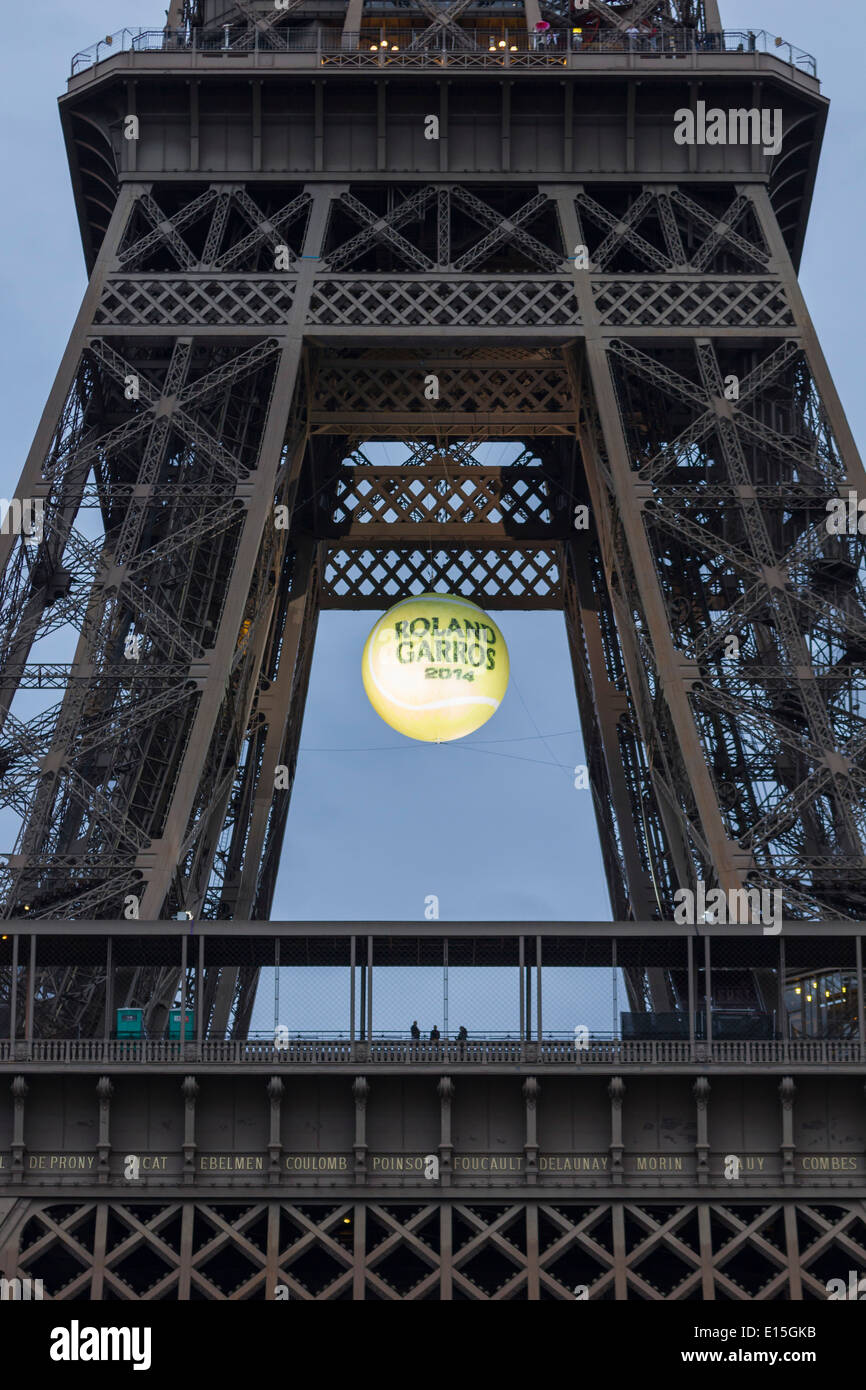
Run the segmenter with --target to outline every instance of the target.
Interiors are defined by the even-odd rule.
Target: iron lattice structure
[[[298,1300],[522,1301],[573,1300],[580,1285],[590,1300],[825,1301],[827,1276],[865,1259],[863,1202],[770,1201],[753,1203],[669,1200],[580,1202],[570,1199],[504,1201],[402,1202],[382,1198],[362,1201],[192,1200],[66,1200],[15,1204],[0,1226],[9,1277],[47,1278],[55,1300],[273,1300],[277,1284]]]
[[[816,81],[791,61],[726,42],[714,4],[591,4],[596,45],[542,50],[530,40],[541,12],[526,0],[519,44],[477,37],[507,31],[498,7],[427,3],[397,19],[352,0],[336,42],[308,0],[278,11],[263,4],[173,6],[164,36],[75,72],[61,106],[91,281],[16,495],[43,498],[45,531],[38,545],[1,535],[2,796],[21,826],[1,873],[5,917],[119,918],[133,895],[142,917],[266,918],[270,911],[291,789],[274,790],[274,766],[295,767],[318,614],[322,608],[376,608],[431,587],[462,593],[489,608],[563,608],[611,899],[616,919],[669,920],[678,886],[779,889],[788,919],[866,917],[866,605],[863,536],[827,532],[827,501],[866,491],[866,479],[795,278],[826,109]],[[673,143],[673,115],[699,92],[710,104],[780,108],[786,140],[775,157],[755,145],[701,148]],[[99,1014],[100,974],[57,982],[42,1001],[61,1034]],[[205,1004],[214,1027],[246,1027],[256,972],[212,978]],[[127,1002],[166,1002],[170,981],[130,978]],[[53,662],[52,640],[74,632],[72,662]],[[404,443],[402,462],[385,467],[376,440]],[[393,23],[404,45],[369,45]],[[438,139],[424,138],[430,112],[437,113]],[[573,526],[580,505],[589,508],[589,529]]]

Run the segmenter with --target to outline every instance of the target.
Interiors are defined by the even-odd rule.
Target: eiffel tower
[[[866,478],[796,279],[827,108],[809,55],[762,32],[724,32],[715,0],[522,0],[350,0],[341,16],[324,0],[173,0],[165,29],[120,34],[76,55],[61,112],[90,282],[15,494],[41,514],[37,532],[1,535],[2,797],[21,825],[0,872],[5,918],[267,919],[283,844],[319,611],[382,608],[429,587],[467,596],[487,609],[563,609],[614,920],[670,921],[680,887],[780,891],[787,920],[866,919],[866,603],[863,536],[827,525],[835,500],[866,498]],[[102,1018],[104,974],[82,966],[42,992],[42,1031],[89,1030]],[[245,1036],[255,992],[255,970],[210,971],[203,1007],[209,1028]],[[176,970],[130,979],[127,1000],[153,1010],[174,998]],[[514,461],[492,467],[485,444],[512,441]],[[52,638],[74,631],[70,662],[53,661]],[[404,462],[383,464],[379,441],[404,444]],[[707,138],[714,111],[730,122],[723,143]],[[761,126],[761,113],[781,121],[779,147]],[[685,111],[695,132],[679,142]]]

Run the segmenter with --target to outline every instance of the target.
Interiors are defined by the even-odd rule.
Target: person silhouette
[[[420,1040],[421,1035],[417,1020],[411,1024],[410,1035],[412,1040]]]
[[[435,1024],[431,1030],[430,1035],[430,1040],[436,1042],[440,1041],[440,1033],[437,1026]]]
[[[457,1035],[457,1041],[462,1043],[468,1040],[468,1035],[467,1031],[465,1027],[461,1025]]]

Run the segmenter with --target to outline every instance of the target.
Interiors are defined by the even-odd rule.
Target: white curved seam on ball
[[[433,710],[483,704],[492,706],[494,710],[498,708],[500,702],[492,697],[474,696],[456,697],[452,700],[444,700],[422,705],[408,704],[383,691],[377,686],[383,696],[390,704],[419,715],[423,715]]]

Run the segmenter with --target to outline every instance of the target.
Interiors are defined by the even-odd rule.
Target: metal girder
[[[273,8],[265,15],[261,16],[256,13],[245,0],[234,0],[235,4],[248,19],[250,27],[249,31],[233,41],[230,46],[233,50],[247,49],[256,42],[256,36],[267,35],[276,25],[282,19],[300,6],[305,0],[283,0],[282,4]]]
[[[470,36],[455,21],[474,0],[452,0],[444,9],[438,6],[431,0],[414,0],[431,21],[427,29],[409,45],[410,49],[423,49],[431,46],[439,36],[447,32],[459,48],[469,51],[477,51],[477,45]]]
[[[566,1201],[562,1193],[510,1182],[488,1191],[455,1185],[432,1196],[383,1186],[373,1194],[356,1191],[351,1172],[341,1175],[326,1200],[314,1189],[263,1195],[240,1192],[228,1177],[190,1195],[179,1182],[168,1192],[137,1193],[134,1205],[113,1172],[104,1176],[115,1186],[92,1197],[59,1180],[48,1192],[19,1192],[0,1217],[0,1254],[10,1279],[35,1277],[43,1268],[63,1271],[49,1288],[54,1301],[188,1301],[191,1292],[210,1301],[274,1300],[282,1286],[297,1301],[465,1301],[575,1301],[575,1280],[580,1279],[589,1300],[701,1301],[827,1300],[827,1260],[840,1270],[862,1269],[866,1253],[863,1201],[809,1173],[796,1195],[777,1190],[747,1193],[735,1206],[723,1192],[687,1193],[670,1181],[667,1192],[638,1184],[633,1174],[612,1171],[613,1162],[599,1180],[616,1191],[578,1186]],[[185,1102],[193,1125],[199,1082],[191,1075],[176,1080],[176,1109]],[[694,1082],[694,1097],[705,1125],[710,1088],[705,1076]],[[626,1088],[618,1077],[610,1086],[610,1105],[621,1109]],[[151,1281],[139,1292],[130,1276],[139,1258]],[[281,1083],[268,1091],[272,1114],[286,1104]],[[796,1085],[788,1078],[779,1088],[788,1116]],[[201,1239],[178,1239],[171,1233],[195,1227]],[[370,1084],[360,1077],[358,1107],[363,1109]],[[319,1273],[314,1287],[303,1268],[310,1259]],[[102,1089],[103,1105],[110,1114],[111,1090]],[[348,1076],[343,1084],[346,1107],[352,1098]],[[534,1076],[529,1094],[533,1102],[539,1091]],[[354,1234],[350,1245],[342,1235],[347,1225]]]
[[[636,170],[617,182],[560,185],[460,178],[443,163],[435,182],[357,181],[248,176],[232,184],[198,172],[151,185],[128,180],[40,439],[36,470],[46,493],[46,537],[33,555],[10,543],[0,594],[6,656],[0,695],[69,678],[61,706],[30,721],[9,721],[1,751],[22,829],[5,877],[12,915],[24,890],[44,916],[86,902],[117,915],[121,893],[137,882],[149,915],[268,915],[287,816],[288,792],[273,793],[274,758],[294,770],[317,617],[321,607],[377,608],[431,585],[463,592],[494,608],[565,608],[605,863],[616,913],[669,913],[676,888],[692,881],[780,883],[798,914],[843,912],[828,863],[849,886],[863,833],[861,692],[866,614],[859,543],[828,544],[819,511],[850,474],[851,444],[818,355],[779,231],[760,189],[681,178],[650,186]],[[250,1013],[254,976],[211,980],[207,1016],[237,1028]],[[80,639],[69,665],[30,659],[31,646],[71,621]],[[422,42],[460,43],[462,0],[439,9],[426,0],[431,24]],[[358,445],[379,438],[409,441],[409,457],[394,468],[358,456]],[[474,446],[498,438],[535,442],[514,462],[491,467]],[[618,30],[635,25],[650,8],[641,0],[622,13],[594,6]],[[591,236],[588,273],[571,264],[583,217]],[[592,535],[573,535],[568,520],[586,497]],[[79,507],[99,507],[102,535],[75,523]],[[255,42],[287,12],[274,10],[237,43]],[[743,643],[739,668],[725,654],[730,636]],[[274,525],[276,506],[287,508],[288,529]],[[724,394],[731,372],[740,386],[735,401]],[[275,247],[289,251],[284,270],[274,267]]]
[[[698,197],[684,192],[681,188],[652,184],[635,191],[625,210],[606,207],[600,199],[581,189],[575,193],[575,207],[606,232],[601,241],[590,248],[590,260],[594,272],[604,271],[625,248],[632,253],[642,269],[664,272],[707,272],[721,250],[735,252],[751,272],[766,273],[770,258],[766,244],[753,220],[754,209],[751,200],[741,192],[719,205],[705,206]],[[666,249],[663,254],[638,228],[655,218],[662,231]],[[746,218],[754,234],[750,237],[738,233],[736,228]],[[693,249],[690,255],[685,252],[684,233]]]
[[[354,216],[362,225],[364,230],[327,254],[326,261],[328,269],[333,272],[340,270],[358,253],[369,249],[370,240],[386,244],[400,255],[408,266],[417,270],[433,271],[433,262],[398,232],[397,228],[419,217],[437,196],[434,187],[423,187],[408,197],[384,217],[378,217],[356,197],[347,191],[341,192],[339,205]]]
[[[426,424],[436,437],[479,438],[491,431],[496,437],[571,433],[571,399],[567,376],[557,355],[539,356],[527,352],[516,359],[469,352],[447,357],[406,351],[398,358],[375,353],[365,358],[356,355],[348,359],[323,354],[316,363],[310,412],[311,434],[333,434],[350,438],[416,437]]]
[[[550,270],[560,270],[563,257],[524,230],[523,223],[531,221],[546,208],[548,201],[544,194],[538,194],[506,218],[497,213],[473,193],[458,186],[451,191],[452,202],[461,207],[482,224],[491,229],[487,236],[454,262],[454,269],[459,272],[469,270],[503,242],[518,246],[533,262]]]

